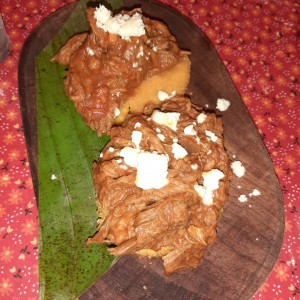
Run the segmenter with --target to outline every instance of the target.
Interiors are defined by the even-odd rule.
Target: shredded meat
[[[169,69],[178,63],[180,58],[187,53],[180,50],[175,39],[170,33],[166,25],[158,21],[143,17],[146,34],[140,37],[131,37],[130,40],[124,40],[118,35],[105,32],[101,29],[96,27],[96,21],[94,17],[94,8],[88,8],[87,13],[87,17],[91,28],[90,32],[77,35],[70,39],[67,43],[51,60],[68,66],[67,75],[64,84],[67,96],[73,101],[77,110],[87,124],[100,135],[107,132],[112,127],[115,117],[115,111],[120,105],[133,91],[144,80],[156,74]],[[131,15],[140,10],[134,10],[129,12],[122,12]],[[137,67],[133,67],[135,63]]]
[[[132,116],[126,119],[122,126],[114,127],[110,130],[111,140],[102,152],[102,156],[93,168],[94,182],[96,190],[99,219],[98,231],[93,237],[88,239],[87,243],[108,243],[112,245],[110,252],[117,256],[132,254],[162,257],[166,274],[170,274],[179,270],[197,266],[205,250],[216,238],[216,226],[224,203],[228,196],[229,183],[231,174],[228,157],[224,149],[222,120],[214,114],[206,113],[206,120],[202,123],[197,123],[195,119],[202,112],[201,108],[194,105],[186,97],[177,97],[162,103],[161,112],[180,112],[180,118],[177,124],[177,130],[173,131],[166,126],[155,123],[148,115]],[[125,147],[135,147],[131,137],[133,129],[143,132],[140,144],[140,150],[169,155],[168,170],[168,184],[159,189],[141,189],[135,185],[136,168],[128,166],[120,155],[121,149]],[[203,184],[202,173],[217,169],[224,173],[224,177],[219,181],[219,187],[213,191],[213,205],[205,205],[202,199],[193,186]],[[175,159],[171,149],[174,139],[189,152],[183,159]],[[183,130],[189,125],[193,125],[197,135],[186,135]],[[206,130],[213,132],[219,139],[213,143],[206,135]],[[160,140],[157,135],[158,131],[165,137],[164,142]]]

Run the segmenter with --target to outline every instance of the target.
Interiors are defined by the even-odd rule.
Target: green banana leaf
[[[86,246],[84,241],[96,231],[96,216],[95,194],[92,177],[92,163],[99,158],[99,152],[109,140],[108,136],[97,137],[96,133],[86,126],[76,111],[73,104],[64,93],[63,80],[65,76],[65,68],[49,61],[73,34],[88,30],[85,12],[87,1],[80,1],[76,8],[62,28],[50,44],[36,57],[37,104],[38,118],[38,161],[39,183],[39,283],[39,299],[74,299],[86,289],[102,274],[111,266],[113,259],[105,246],[101,245]],[[109,1],[113,8],[121,7],[121,0]]]

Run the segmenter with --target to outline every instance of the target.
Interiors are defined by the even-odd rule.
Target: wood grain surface
[[[203,106],[207,104],[211,110],[215,110],[217,97],[230,100],[231,106],[223,115],[225,131],[225,145],[230,156],[234,155],[246,166],[246,174],[241,179],[233,178],[229,199],[225,205],[225,209],[218,225],[218,240],[208,248],[198,268],[177,273],[169,277],[165,277],[161,261],[157,259],[151,259],[128,256],[121,258],[79,298],[80,300],[95,299],[173,299],[249,299],[266,279],[278,257],[282,243],[284,228],[284,214],[283,201],[279,184],[274,172],[272,163],[261,138],[239,94],[212,44],[196,25],[175,10],[153,1],[124,1],[127,8],[139,4],[145,14],[164,21],[176,37],[181,47],[190,50],[192,63],[191,80],[188,90],[192,101]],[[52,38],[74,8],[73,4],[58,11],[45,20],[32,34],[23,48],[19,66],[19,87],[22,115],[33,180],[36,193],[38,184],[37,175],[37,138],[34,58]],[[248,194],[256,188],[261,192],[261,196],[249,198],[248,202],[242,203],[237,200],[240,194]]]

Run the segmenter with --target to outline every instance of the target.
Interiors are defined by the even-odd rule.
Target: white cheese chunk
[[[213,142],[215,142],[219,139],[218,138],[215,134],[214,132],[207,130],[205,130],[205,133],[208,138]]]
[[[257,189],[255,189],[250,193],[249,194],[250,197],[254,196],[257,197],[255,196],[260,196],[261,194],[261,192]]]
[[[207,117],[207,115],[206,114],[202,112],[202,113],[199,114],[196,118],[197,122],[200,124],[204,122]]]
[[[163,143],[165,140],[165,136],[162,134],[158,133],[157,136]]]
[[[139,148],[140,143],[142,139],[142,133],[143,132],[139,131],[133,130],[135,131],[132,131],[131,137],[132,141],[136,146],[136,148]]]
[[[217,169],[211,169],[213,170],[207,172],[203,172],[202,176],[203,178],[203,185],[194,185],[194,188],[199,195],[202,199],[203,203],[206,205],[212,205],[213,203],[213,191],[219,188],[219,180],[223,178],[225,176],[223,172]]]
[[[192,170],[197,170],[198,169],[198,165],[196,164],[192,164],[191,166]]]
[[[127,14],[121,15],[123,14],[118,14],[112,17],[112,12],[107,9],[102,5],[95,9],[94,16],[96,20],[96,26],[102,29],[107,32],[114,34],[118,34],[123,39],[128,40],[132,37],[137,37],[141,36],[145,34],[145,30],[144,25],[141,14],[136,13],[131,16]]]
[[[130,147],[123,147],[120,152],[120,156],[124,158],[124,162],[128,165],[132,167],[137,167],[137,158],[140,151],[141,150],[137,149]]]
[[[168,99],[170,99],[170,98],[169,94],[163,91],[159,91],[157,95],[157,96],[160,101],[164,101]]]
[[[94,56],[94,52],[91,48],[87,47],[86,49],[89,56]]]
[[[51,180],[53,180],[57,179],[56,175],[54,174],[51,175]]]
[[[140,128],[141,127],[141,123],[140,122],[136,122],[134,126],[135,130],[136,128]]]
[[[97,27],[98,25],[98,23],[103,24],[104,24],[109,21],[112,17],[112,12],[109,10],[103,5],[98,5],[100,6],[95,8],[94,17],[95,18],[97,22]]]
[[[230,166],[231,166],[231,168],[233,172],[237,177],[241,177],[244,176],[245,172],[245,168],[240,161],[236,160],[237,161],[233,161]]]
[[[194,128],[193,124],[189,125],[184,128],[184,134],[187,135],[197,135],[197,133],[195,129]]]
[[[230,104],[230,101],[227,100],[222,98],[218,98],[220,99],[217,99],[217,104],[216,109],[218,109],[220,111],[225,111],[229,108]]]
[[[144,56],[143,46],[140,46],[139,51],[136,57],[138,58]]]
[[[157,95],[157,96],[160,101],[164,101],[169,99],[175,96],[176,95],[176,91],[172,91],[171,94],[169,94],[163,91],[159,91]]]
[[[213,169],[207,172],[203,172],[202,176],[204,180],[203,182],[203,186],[210,189],[215,190],[219,188],[219,180],[223,178],[225,176],[223,172],[217,169]]]
[[[115,118],[119,116],[120,115],[120,111],[119,108],[115,108],[114,112],[114,116]]]
[[[167,180],[168,170],[168,159],[167,155],[148,152],[139,152],[137,159],[137,174],[135,183],[139,187],[145,190],[150,189],[159,189],[168,184],[168,178]]]
[[[177,159],[181,159],[185,157],[188,153],[185,148],[183,148],[180,144],[176,143],[173,143],[172,146],[172,153],[174,154],[174,158]]]
[[[177,123],[180,117],[180,113],[176,112],[169,112],[165,113],[158,110],[154,110],[150,118],[155,122],[161,125],[164,125],[175,131],[177,130]]]
[[[246,195],[243,194],[239,196],[238,199],[240,202],[246,202],[248,199]]]

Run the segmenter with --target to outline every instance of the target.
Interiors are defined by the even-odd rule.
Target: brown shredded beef
[[[78,112],[83,118],[86,124],[96,131],[100,135],[107,132],[113,125],[115,117],[115,110],[132,92],[144,80],[152,76],[169,69],[178,63],[182,55],[186,55],[186,52],[180,50],[175,39],[170,33],[166,25],[160,22],[143,16],[143,20],[146,34],[140,37],[131,37],[129,41],[123,39],[118,35],[105,32],[101,29],[96,27],[96,21],[94,17],[94,9],[90,7],[87,11],[87,17],[91,28],[90,32],[76,35],[70,39],[67,43],[52,59],[60,64],[68,66],[67,75],[64,84],[67,96],[73,101]],[[122,12],[131,15],[137,12],[142,12],[136,9],[129,12]],[[134,68],[133,63],[138,63],[138,67]],[[144,55],[137,56],[140,51]]]
[[[207,117],[204,122],[199,124],[195,120],[203,108],[195,106],[186,97],[177,97],[162,103],[161,112],[180,112],[181,116],[177,126],[176,132],[167,127],[156,123],[149,119],[149,115],[134,116],[127,118],[122,126],[112,128],[110,132],[111,140],[103,151],[103,155],[94,166],[93,172],[96,191],[99,219],[99,225],[98,232],[86,243],[108,243],[115,246],[109,249],[113,255],[120,256],[130,254],[136,254],[162,257],[166,274],[170,274],[179,270],[197,266],[207,247],[216,240],[216,226],[224,203],[227,199],[231,172],[228,157],[224,149],[222,120],[214,114],[206,113]],[[132,130],[138,130],[142,132],[142,140],[139,147],[145,151],[156,151],[161,154],[169,154],[168,175],[169,183],[160,189],[143,190],[135,185],[136,169],[126,165],[124,161],[119,155],[121,149],[127,146],[135,147],[131,139]],[[217,169],[223,172],[225,176],[220,180],[218,189],[214,191],[213,205],[205,205],[198,193],[194,190],[194,185],[203,183],[202,172]],[[174,137],[187,150],[188,155],[182,159],[175,159],[171,149]],[[192,123],[201,142],[194,136],[184,135],[184,128]],[[215,143],[209,140],[205,133],[205,129],[215,133],[218,139]],[[157,136],[158,131],[166,137],[163,143]],[[135,128],[137,121],[142,125]],[[197,165],[197,170],[191,166]]]

